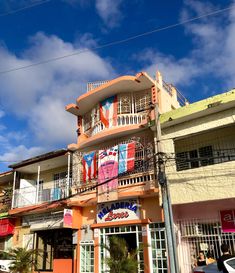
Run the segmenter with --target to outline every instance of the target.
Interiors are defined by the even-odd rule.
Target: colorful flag
[[[117,96],[113,96],[111,97],[110,97],[101,102],[100,103],[100,117],[101,121],[107,129],[117,125]]]
[[[97,171],[96,166],[96,153],[94,152],[90,152],[92,153],[86,154],[84,155],[82,160],[83,170],[83,181],[85,182],[90,181],[95,178],[96,178]]]
[[[114,200],[117,198],[117,192],[116,190],[118,186],[118,146],[115,146],[109,149],[99,151],[98,172],[98,183],[101,184],[98,188],[98,202],[103,202],[107,201]]]
[[[134,170],[135,156],[135,142],[130,142],[132,143],[124,144],[119,144],[119,168],[118,172],[119,174]]]

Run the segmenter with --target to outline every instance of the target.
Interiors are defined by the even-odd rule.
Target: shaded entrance
[[[138,251],[137,255],[138,267],[138,273],[143,272],[144,272],[143,248],[142,245],[142,231],[141,226],[124,226],[120,227],[114,227],[104,228],[100,229],[100,240],[101,244],[100,253],[101,269],[101,273],[105,273],[108,269],[106,264],[105,263],[105,258],[109,256],[109,254],[107,250],[102,246],[107,245],[109,245],[109,240],[110,236],[114,236],[124,238],[127,243],[128,247],[128,252],[130,252],[136,249],[137,247]]]

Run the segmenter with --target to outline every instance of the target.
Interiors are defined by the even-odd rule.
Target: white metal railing
[[[126,114],[122,114],[118,115],[117,120],[117,126],[123,126],[140,124],[145,120],[147,116],[146,112],[140,112],[142,113]],[[85,131],[85,132],[88,136],[89,137],[93,136],[100,132],[104,130],[105,128],[104,124],[100,121],[98,121],[93,127]]]
[[[57,200],[68,197],[70,193],[69,189],[71,184],[71,180],[70,179],[69,184],[67,179],[61,179],[63,180],[59,180],[47,182],[45,184],[41,185],[37,188],[37,186],[31,186],[13,190],[14,199],[13,208],[17,208],[34,205],[43,203],[44,202],[49,202]],[[53,186],[48,186],[51,185]]]
[[[100,86],[109,82],[108,80],[102,80],[104,81],[89,82],[87,84],[87,92],[88,92]]]

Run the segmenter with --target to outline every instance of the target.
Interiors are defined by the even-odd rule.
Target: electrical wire
[[[47,3],[53,0],[45,0],[43,1],[39,1],[41,2],[37,1],[36,3],[36,1],[30,5],[25,6],[21,8],[10,11],[5,13],[1,13],[0,16],[1,17],[7,16],[13,14],[18,13],[16,12],[20,12],[24,10],[32,8],[36,6],[43,5],[41,4]]]
[[[184,20],[178,23],[172,24],[167,26],[154,29],[136,35],[130,36],[126,38],[120,40],[112,41],[102,45],[92,47],[88,49],[89,48],[82,49],[70,54],[68,54],[44,60],[42,60],[38,62],[23,66],[13,68],[0,71],[0,74],[6,74],[8,73],[17,71],[22,70],[40,65],[60,60],[77,55],[84,53],[101,49],[109,47],[116,45],[123,44],[136,39],[153,34],[159,32],[177,27],[197,20],[210,16],[224,12],[233,9],[235,5],[231,5],[231,6],[221,9],[213,11],[209,13],[203,14],[199,16],[191,18],[191,19]]]

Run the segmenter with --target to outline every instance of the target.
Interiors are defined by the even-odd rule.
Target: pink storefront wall
[[[235,198],[231,198],[229,199],[217,200],[191,203],[187,204],[173,205],[173,212],[174,220],[179,220],[200,219],[219,219],[220,215],[220,211],[230,209],[235,209]]]

